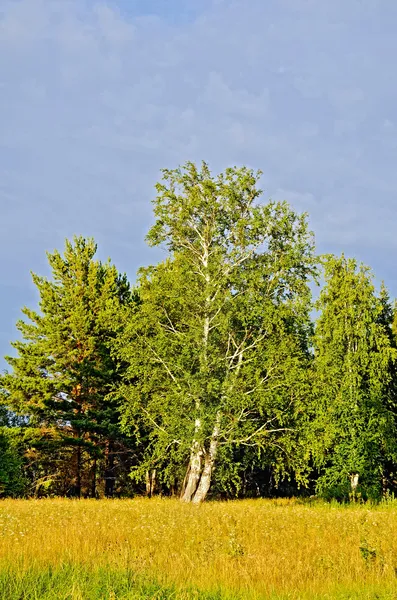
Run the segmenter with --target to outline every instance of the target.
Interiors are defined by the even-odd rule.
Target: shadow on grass
[[[395,600],[397,596],[397,587],[365,586],[352,589],[337,589],[319,594],[311,592],[294,592],[266,594],[254,593],[242,593],[238,595],[222,590],[209,592],[191,588],[182,590],[172,586],[166,586],[146,580],[130,571],[99,568],[89,569],[79,566],[66,564],[61,567],[31,568],[27,570],[17,569],[0,569],[0,600]]]
[[[205,592],[193,589],[179,590],[171,586],[164,586],[158,583],[145,580],[141,576],[137,577],[132,571],[121,570],[99,569],[91,570],[72,565],[66,565],[56,568],[31,568],[25,571],[9,569],[0,570],[0,600],[148,600],[239,600],[243,597],[220,592]]]

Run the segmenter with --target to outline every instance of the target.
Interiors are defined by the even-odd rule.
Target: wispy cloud
[[[172,167],[188,159],[209,161],[214,170],[241,163],[262,168],[265,195],[288,199],[300,210],[309,210],[320,250],[346,250],[373,264],[397,295],[390,257],[396,248],[397,186],[396,158],[397,88],[393,75],[396,50],[397,5],[371,0],[320,2],[313,0],[208,0],[201,2],[182,0],[176,2],[111,0],[106,3],[84,0],[2,0],[0,12],[0,258],[3,307],[0,328],[0,347],[5,351],[18,308],[35,297],[28,282],[28,270],[45,271],[44,250],[62,246],[64,237],[76,232],[97,237],[102,251],[133,277],[138,265],[153,259],[142,240],[152,217],[150,201],[160,167]]]

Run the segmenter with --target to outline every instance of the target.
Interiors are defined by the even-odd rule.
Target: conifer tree
[[[3,401],[17,413],[29,416],[30,425],[37,428],[36,450],[41,456],[51,453],[54,472],[61,463],[59,478],[69,479],[67,493],[80,496],[84,486],[84,494],[95,496],[97,492],[97,480],[102,468],[105,484],[105,493],[111,496],[114,486],[115,457],[122,438],[118,425],[119,413],[117,396],[109,397],[120,378],[120,366],[111,358],[108,346],[110,338],[117,334],[114,324],[120,307],[130,302],[131,295],[128,283],[109,262],[103,263],[95,259],[96,247],[94,240],[75,237],[73,242],[67,241],[63,257],[57,250],[47,255],[52,272],[52,280],[33,274],[33,281],[38,290],[40,299],[38,312],[25,307],[22,311],[27,319],[16,323],[22,339],[12,343],[18,356],[6,358],[13,370],[2,377]]]
[[[16,416],[9,413],[5,407],[0,405],[0,497],[7,497],[5,496],[17,497],[23,495],[27,488],[27,481],[23,471],[23,455],[22,446],[19,434],[19,420]]]

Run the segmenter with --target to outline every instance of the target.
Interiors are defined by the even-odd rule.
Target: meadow
[[[391,599],[397,597],[397,503],[391,502],[376,506],[364,505],[339,506],[334,504],[293,500],[248,500],[228,502],[208,502],[198,507],[181,504],[178,500],[156,498],[127,500],[0,500],[0,599],[6,600],[140,600],[144,598],[184,600],[287,599]]]

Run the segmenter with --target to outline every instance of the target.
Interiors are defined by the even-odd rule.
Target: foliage
[[[166,255],[158,264],[139,269],[135,289],[111,262],[96,259],[96,241],[82,237],[67,240],[64,253],[48,253],[51,278],[32,275],[39,297],[39,309],[23,308],[24,319],[18,321],[19,339],[13,343],[14,356],[6,357],[11,369],[0,377],[0,495],[5,496],[129,496],[144,494],[180,495],[184,501],[202,502],[208,494],[213,498],[246,498],[320,494],[324,498],[348,501],[392,497],[397,491],[397,309],[383,283],[378,294],[370,270],[352,259],[330,255],[323,258],[325,280],[314,315],[311,286],[317,276],[318,262],[306,215],[295,212],[286,202],[261,202],[260,172],[234,167],[214,176],[205,162],[200,167],[190,162],[179,168],[163,171],[154,204],[154,223],[147,236],[148,244],[162,247]]]
[[[116,452],[126,449],[118,426],[119,412],[117,398],[110,399],[109,394],[120,379],[120,366],[112,359],[107,345],[111,337],[117,334],[114,330],[114,317],[120,307],[132,300],[126,277],[120,276],[113,265],[94,260],[96,245],[93,239],[75,238],[73,242],[66,241],[64,257],[57,251],[47,255],[52,272],[52,280],[33,274],[33,279],[40,296],[40,313],[25,307],[22,311],[28,320],[16,323],[22,339],[12,343],[18,356],[6,358],[13,370],[2,377],[3,402],[19,415],[29,415],[29,425],[37,428],[38,442],[31,452],[47,455],[57,466],[62,464],[63,485],[55,488],[55,492],[79,495],[83,492],[96,495],[100,467],[108,485],[115,477],[114,469]],[[42,481],[55,483],[57,479],[56,471],[49,474],[43,471],[43,461],[39,461]]]
[[[24,495],[27,488],[27,482],[23,467],[23,461],[21,443],[18,435],[19,430],[1,426],[0,429],[0,497],[19,497]]]
[[[379,497],[382,492],[382,470],[385,460],[396,457],[396,441],[394,417],[391,411],[396,399],[391,396],[391,368],[397,355],[390,336],[391,312],[388,308],[384,289],[380,298],[376,295],[369,269],[362,265],[358,266],[355,260],[330,256],[324,261],[325,285],[316,306],[320,312],[314,337],[315,353],[314,369],[315,419],[312,425],[312,448],[316,464],[322,469],[317,488],[323,493],[339,487],[340,493],[346,498],[351,490],[350,482],[355,473],[359,476],[359,490],[372,497]]]
[[[289,467],[301,468],[297,439],[297,416],[302,412],[306,394],[310,298],[309,281],[315,271],[312,240],[307,228],[305,215],[298,216],[284,203],[259,204],[257,200],[261,193],[257,186],[259,174],[246,169],[229,169],[214,178],[204,162],[200,170],[190,162],[181,169],[163,171],[163,182],[157,185],[158,196],[154,202],[156,222],[147,236],[151,245],[165,244],[169,255],[159,265],[140,270],[139,290],[141,303],[128,318],[122,336],[117,341],[119,356],[129,364],[129,377],[135,381],[125,392],[127,399],[123,421],[126,428],[140,418],[150,433],[145,462],[141,463],[141,472],[166,458],[173,465],[189,464],[185,479],[185,500],[201,501],[207,493],[218,450],[224,446],[282,447],[284,459],[273,466],[284,473]],[[167,475],[171,477],[181,472],[173,468]]]

